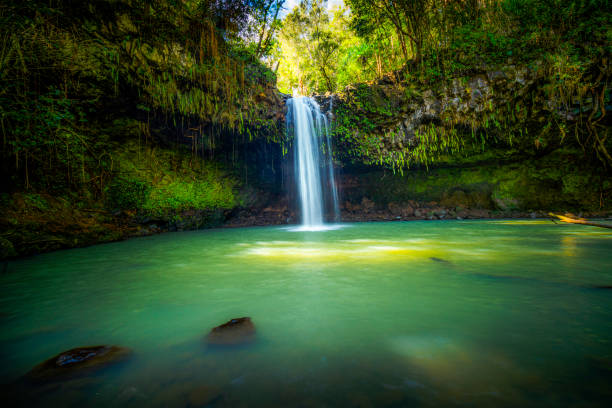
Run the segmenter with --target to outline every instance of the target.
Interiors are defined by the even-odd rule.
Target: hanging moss
[[[206,3],[188,2],[121,0],[98,0],[87,2],[72,0],[26,0],[0,8],[0,31],[5,40],[0,51],[0,103],[3,173],[12,176],[12,185],[47,189],[62,185],[72,189],[96,189],[96,194],[101,195],[113,160],[106,148],[108,123],[130,117],[142,123],[140,136],[150,143],[150,124],[174,127],[179,134],[215,127],[238,133],[249,130],[253,136],[280,139],[280,126],[274,126],[258,96],[269,93],[275,77],[254,56],[231,47],[223,40],[222,31]]]

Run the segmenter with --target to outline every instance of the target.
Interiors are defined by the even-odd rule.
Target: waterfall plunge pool
[[[61,251],[10,262],[7,273],[0,275],[0,345],[3,400],[20,402],[27,406],[157,406],[161,407],[220,406],[360,406],[605,406],[612,396],[612,290],[612,233],[595,228],[538,221],[428,221],[348,224],[342,229],[320,232],[289,231],[279,227],[209,230],[165,234],[85,248]],[[52,386],[11,385],[35,365],[65,350],[98,344],[115,344],[133,349],[129,360]],[[237,316],[251,316],[257,330],[257,341],[245,347],[209,349],[203,338],[211,328]]]

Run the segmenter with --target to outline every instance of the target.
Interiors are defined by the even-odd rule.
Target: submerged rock
[[[255,327],[250,317],[242,317],[233,319],[219,326],[213,328],[206,338],[207,342],[212,345],[236,345],[249,343],[255,340]]]
[[[128,357],[131,353],[130,349],[117,346],[100,345],[95,346],[75,348],[61,353],[34,367],[31,371],[26,374],[25,378],[32,380],[51,380],[64,378],[66,376],[75,375],[87,371],[93,370],[109,364],[121,361]]]

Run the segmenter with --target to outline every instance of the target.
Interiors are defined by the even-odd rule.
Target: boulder
[[[206,338],[207,343],[211,345],[237,345],[249,343],[254,341],[256,332],[255,327],[250,317],[242,317],[240,318],[235,318],[219,326],[213,328]]]
[[[487,210],[475,208],[467,210],[467,213],[469,217],[469,218],[476,219],[490,218],[490,212]]]
[[[400,215],[402,209],[400,205],[394,202],[392,202],[388,204],[388,210],[392,216],[393,215],[396,216],[396,215]]]
[[[446,216],[448,211],[446,209],[437,207],[433,210],[434,214],[435,215],[440,218],[442,218],[445,216]]]
[[[81,347],[72,349],[61,353],[51,358],[36,366],[29,372],[25,376],[26,379],[39,381],[60,380],[66,377],[92,371],[112,363],[116,363],[126,359],[131,353],[131,349],[117,346],[99,345],[97,346]]]

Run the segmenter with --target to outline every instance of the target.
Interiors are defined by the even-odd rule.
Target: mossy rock
[[[232,346],[252,343],[255,339],[256,329],[250,317],[241,317],[239,318],[235,318],[221,325],[214,327],[206,337],[206,341],[209,345],[216,346]]]
[[[61,353],[39,364],[26,374],[24,378],[30,381],[44,382],[53,381],[60,381],[67,378],[88,373],[114,363],[126,360],[133,353],[130,349],[117,346],[100,345],[96,346],[82,347],[72,349]]]

